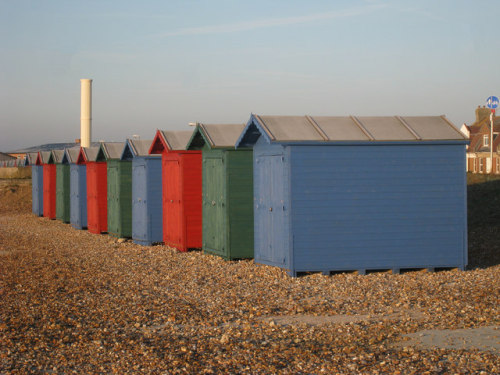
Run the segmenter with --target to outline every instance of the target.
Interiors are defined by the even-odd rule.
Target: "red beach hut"
[[[87,228],[89,232],[99,234],[107,231],[107,165],[105,161],[96,161],[99,147],[90,147],[86,148],[82,147],[76,163],[86,163],[87,172]]]
[[[193,131],[167,131],[157,130],[156,134],[149,150],[149,154],[162,154],[162,196],[163,218],[163,240],[166,246],[176,247],[179,251],[186,251],[191,248],[201,248],[202,244],[202,156],[201,151],[185,150]]]
[[[43,216],[52,219],[56,218],[56,164],[49,164],[49,161],[51,153],[50,151],[40,151],[37,156],[36,165],[40,165],[43,166]]]

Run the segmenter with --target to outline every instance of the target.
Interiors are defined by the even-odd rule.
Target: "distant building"
[[[493,116],[493,140],[491,140],[490,117],[491,111],[489,108],[477,106],[476,111],[476,121],[470,125],[463,124],[460,130],[465,135],[469,137],[470,143],[467,149],[467,172],[487,174],[485,173],[500,174],[500,117]],[[491,146],[493,146],[493,161],[490,160],[490,156]]]

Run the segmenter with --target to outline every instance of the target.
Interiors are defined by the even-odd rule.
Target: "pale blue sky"
[[[458,126],[474,121],[474,109],[492,95],[500,96],[499,2],[492,0],[467,1],[450,0],[401,1],[397,0],[312,1],[256,0],[251,1],[209,0],[202,1],[62,0],[0,0],[0,152],[46,143],[72,141],[80,136],[80,78],[93,78],[93,139],[122,141],[134,134],[150,140],[157,129],[186,129],[188,122],[222,123],[247,121],[251,113],[282,115],[445,115]]]

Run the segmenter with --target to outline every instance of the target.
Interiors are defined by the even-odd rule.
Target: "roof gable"
[[[152,140],[141,140],[127,139],[126,143],[121,156],[121,160],[131,160],[137,156],[145,156],[149,154],[149,150],[152,144]]]
[[[76,163],[80,152],[80,147],[73,147],[71,148],[67,148],[64,150],[64,154],[62,159],[62,163],[67,164],[72,164]]]
[[[187,149],[201,149],[205,144],[210,148],[227,148],[234,149],[237,141],[246,124],[197,124],[190,140],[187,145]]]
[[[260,116],[252,114],[245,128],[237,141],[237,147],[253,145],[261,135],[270,143],[306,142],[310,143],[341,142],[351,141],[360,142],[395,142],[447,140],[452,141],[466,141],[466,137],[444,116],[411,116],[359,117],[351,116],[347,117],[327,116]]]
[[[96,161],[118,160],[121,156],[125,143],[126,142],[102,142],[96,157]]]
[[[40,165],[47,164],[51,155],[51,152],[49,151],[39,151],[38,154],[36,162],[36,165]]]
[[[173,131],[157,130],[149,151],[150,154],[157,154],[174,150],[186,150],[187,146],[193,132],[189,130],[183,131]]]
[[[97,146],[92,146],[90,147],[81,147],[80,150],[76,163],[79,164],[84,164],[88,162],[91,162],[96,161],[97,155],[98,152],[100,148]]]

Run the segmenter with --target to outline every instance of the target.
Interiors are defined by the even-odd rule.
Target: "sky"
[[[135,135],[151,140],[157,130],[187,130],[189,122],[218,123],[247,123],[251,113],[263,115],[330,115],[334,116],[445,115],[458,127],[474,122],[474,110],[491,95],[500,96],[500,56],[498,24],[499,2],[494,0],[387,0],[256,0],[248,1],[226,0],[118,0],[0,0],[0,151],[6,152],[47,143],[71,142],[80,137],[80,78],[93,78],[92,140],[122,141]]]

